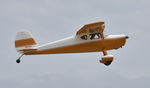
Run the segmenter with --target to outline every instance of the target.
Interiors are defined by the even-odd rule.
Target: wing
[[[76,35],[85,34],[90,33],[103,32],[104,26],[104,22],[94,22],[96,23],[87,24],[82,27],[79,31],[77,31]]]

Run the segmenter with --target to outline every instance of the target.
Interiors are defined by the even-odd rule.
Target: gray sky
[[[150,12],[149,8],[150,0],[0,0],[0,39],[1,43],[0,48],[0,87],[3,88],[68,88],[121,88],[150,88],[150,74],[149,65],[150,60],[149,47],[150,43],[149,39],[150,27],[149,23],[150,19]],[[77,30],[81,28],[85,24],[98,21],[105,21],[106,26],[105,33],[110,34],[125,34],[131,36],[124,47],[118,50],[109,51],[109,54],[113,54],[115,58],[114,62],[108,67],[103,65],[98,62],[102,55],[102,53],[95,53],[73,54],[48,55],[32,56],[24,56],[22,61],[20,64],[16,64],[15,61],[19,56],[14,47],[14,44],[16,33],[22,30],[27,30],[31,31],[36,41],[39,45],[50,42],[70,36],[75,34]]]

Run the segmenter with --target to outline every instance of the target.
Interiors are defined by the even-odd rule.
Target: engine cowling
[[[103,58],[100,60],[100,63],[102,63],[107,66],[109,66],[112,62],[114,58],[113,55],[106,55],[101,57]]]

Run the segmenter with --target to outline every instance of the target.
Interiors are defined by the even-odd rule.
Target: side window
[[[81,39],[86,40],[87,40],[87,35],[84,35],[80,37]]]
[[[90,34],[90,38],[91,40],[94,39],[101,39],[101,34],[99,33],[93,33],[95,34]]]

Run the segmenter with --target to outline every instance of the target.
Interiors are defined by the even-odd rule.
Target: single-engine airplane
[[[15,48],[16,48],[18,52],[22,54],[16,61],[18,63],[20,63],[20,60],[23,55],[32,55],[49,54],[56,54],[73,53],[81,53],[94,52],[98,52],[102,51],[104,55],[101,60],[98,61],[101,63],[102,63],[107,66],[110,65],[114,58],[113,55],[108,55],[107,50],[119,49],[120,48],[125,45],[126,39],[129,37],[125,35],[105,35],[103,34],[104,28],[104,22],[96,22],[94,23],[86,24],[78,31],[77,32],[75,36],[70,37],[60,40],[50,43],[45,44],[40,46],[36,46],[36,43],[30,32],[26,31],[18,32],[16,37],[15,44]]]

